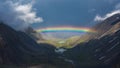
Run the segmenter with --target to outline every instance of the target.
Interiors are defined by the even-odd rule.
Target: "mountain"
[[[37,66],[38,65],[39,67],[46,68],[46,67],[49,68],[72,68],[72,66],[70,62],[66,61],[65,60],[59,53],[55,52],[56,48],[56,47],[53,46],[53,45],[45,43],[37,43],[35,39],[34,39],[29,35],[25,32],[17,31],[13,29],[7,25],[6,25],[2,23],[0,23],[0,68],[25,68],[31,66],[29,67],[33,66]]]
[[[63,47],[70,48],[74,47],[74,45],[78,43],[79,42],[77,41],[82,42],[85,40],[80,40],[80,36],[75,36],[71,37],[65,40]]]
[[[73,36],[63,40],[59,40],[61,41],[65,41],[64,42],[61,47],[71,48],[75,46],[80,43],[85,42],[87,42],[91,39],[95,39],[103,36],[106,35],[114,33],[116,30],[120,28],[120,14],[116,14],[112,16],[101,22],[100,22],[89,29],[96,31],[94,32],[96,33],[86,33],[82,35],[79,35],[75,34],[78,36],[73,35]],[[59,45],[60,44],[55,44],[55,46]],[[57,42],[59,41],[55,41],[55,43]],[[55,38],[54,40],[56,40]]]
[[[30,36],[25,33],[20,31],[16,31],[8,26],[2,23],[0,23],[0,64],[2,65],[6,64],[5,65],[31,65],[43,63],[51,63],[51,64],[57,59],[58,55],[54,50],[55,50],[55,47],[49,44],[44,44],[46,43],[42,44],[42,43],[40,44],[36,43],[36,41],[30,37]]]
[[[120,68],[120,14],[117,14],[107,19],[101,23],[100,23],[91,29],[95,28],[98,32],[98,34],[94,35],[89,35],[90,37],[88,41],[86,42],[81,43],[77,44],[76,45],[76,46],[64,52],[64,57],[66,57],[68,59],[73,61],[75,68],[113,68],[112,66],[117,66],[115,67],[114,68]]]
[[[105,36],[98,39],[93,39],[85,43],[77,44],[77,46],[73,47],[75,48],[70,49],[65,52],[64,53],[65,57],[68,57],[66,58],[74,61],[74,63],[79,63],[77,64],[79,65],[75,64],[78,68],[82,66],[86,66],[85,65],[92,68],[95,68],[90,66],[95,66],[95,64],[97,68],[100,66],[102,66],[102,68],[108,68],[106,67],[104,66],[109,66],[107,67],[110,68],[111,64],[115,64],[119,62],[120,62],[120,57],[119,59],[120,55],[120,45],[119,47],[120,43],[120,30],[116,32],[112,35],[105,35]]]
[[[80,36],[79,40],[75,41],[78,43],[81,43],[81,41],[86,42],[90,40],[91,39],[95,39],[101,37],[101,36],[113,33],[120,27],[120,14],[119,13],[112,16],[101,22],[100,22],[89,29],[96,31],[96,33],[87,33],[81,36]],[[74,45],[76,45],[75,43]]]
[[[101,22],[97,24],[90,29],[92,29],[97,31],[97,33],[93,35],[89,35],[92,37],[97,38],[99,37],[108,31],[112,28],[114,27],[112,26],[118,25],[116,24],[120,22],[120,14],[118,14],[120,13],[116,14],[112,16]]]
[[[44,41],[45,39],[41,36],[43,35],[35,31],[32,27],[28,27],[24,32],[26,33],[35,40],[38,41]]]

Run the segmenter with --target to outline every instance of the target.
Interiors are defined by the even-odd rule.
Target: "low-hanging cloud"
[[[96,18],[95,16],[94,21],[102,21],[116,14],[120,13],[120,12],[119,8],[118,10],[116,10],[106,14],[105,16],[96,15]]]
[[[33,7],[34,4],[33,1],[22,4],[24,3],[20,3],[24,1],[22,0],[20,0],[16,2],[11,0],[7,1],[9,0],[1,0],[0,3],[0,21],[2,21],[6,24],[16,29],[17,30],[22,30],[26,29],[30,25],[34,23],[38,23],[43,22],[43,19],[41,17],[37,17],[36,12]]]
[[[116,14],[120,14],[120,3],[116,4],[113,11],[109,13],[105,14],[107,15],[101,16],[98,14],[95,16],[94,21],[102,21]]]

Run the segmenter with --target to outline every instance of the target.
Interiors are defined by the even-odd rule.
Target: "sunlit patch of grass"
[[[79,36],[75,36],[64,40],[45,40],[40,43],[47,43],[52,45],[56,47],[57,48],[63,47],[66,48],[71,48],[75,46],[80,43],[85,42],[85,39],[80,39],[80,37]]]

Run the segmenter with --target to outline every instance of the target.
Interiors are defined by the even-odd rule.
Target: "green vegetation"
[[[47,43],[53,45],[58,48],[61,47],[67,48],[71,48],[75,46],[76,44],[80,43],[85,42],[85,39],[81,39],[81,37],[79,36],[73,36],[73,37],[63,40],[56,40],[58,39],[54,40],[45,40],[39,43]]]

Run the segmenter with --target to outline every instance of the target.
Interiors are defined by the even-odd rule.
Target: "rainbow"
[[[36,29],[37,32],[86,32],[93,33],[97,31],[93,30],[89,29],[91,28],[79,27],[47,27],[49,28],[44,28]]]

